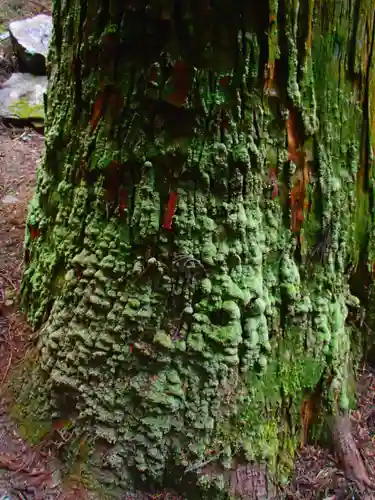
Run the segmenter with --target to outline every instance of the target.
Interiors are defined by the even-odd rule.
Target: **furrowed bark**
[[[349,289],[349,278],[359,262],[372,265],[374,258],[373,217],[373,139],[374,1],[272,0],[257,3],[225,0],[153,1],[54,0],[54,35],[49,59],[50,87],[48,94],[45,155],[38,173],[37,190],[29,210],[22,295],[30,323],[40,328],[38,367],[44,375],[48,418],[68,420],[74,429],[108,445],[96,465],[111,470],[111,483],[125,485],[133,475],[165,485],[172,469],[177,477],[197,476],[199,487],[209,489],[208,498],[219,498],[220,491],[263,496],[252,487],[226,473],[242,463],[262,462],[281,479],[291,469],[294,452],[311,421],[311,396],[319,391],[344,410],[349,407],[352,333],[347,321],[348,308],[360,305]],[[29,383],[20,398],[35,394],[35,382]]]

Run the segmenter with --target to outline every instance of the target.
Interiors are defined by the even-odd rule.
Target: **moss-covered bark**
[[[100,465],[113,471],[112,481],[123,485],[133,474],[163,484],[167,470],[217,473],[216,486],[227,489],[219,472],[243,461],[265,461],[273,472],[284,473],[290,468],[297,445],[309,414],[310,396],[323,388],[330,400],[345,410],[349,404],[348,374],[351,366],[351,331],[346,320],[349,308],[359,304],[349,291],[349,279],[358,262],[373,263],[373,162],[374,0],[272,0],[253,3],[246,0],[141,1],[54,0],[54,34],[49,63],[51,85],[48,94],[45,156],[38,173],[37,190],[29,211],[25,255],[27,264],[23,282],[23,300],[30,322],[41,329],[39,366],[45,378],[51,418],[69,418],[75,427],[108,444]]]

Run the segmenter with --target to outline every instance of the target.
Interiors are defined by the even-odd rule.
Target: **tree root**
[[[375,485],[371,481],[368,474],[367,469],[360,453],[351,428],[351,423],[348,415],[343,416],[336,416],[333,421],[332,429],[334,448],[339,462],[343,470],[348,478],[356,483],[362,492],[365,488],[375,489]]]

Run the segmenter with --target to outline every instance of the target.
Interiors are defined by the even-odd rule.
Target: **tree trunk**
[[[95,442],[95,466],[108,471],[102,480],[125,486],[132,477],[166,486],[194,477],[210,498],[218,498],[221,490],[246,498],[270,498],[248,479],[262,471],[245,464],[262,462],[281,479],[291,470],[295,448],[306,438],[316,394],[345,409],[349,408],[352,331],[347,322],[348,308],[359,304],[349,291],[349,277],[358,264],[373,263],[373,161],[374,0],[275,0],[252,2],[241,0],[152,0],[148,1],[54,0],[54,37],[49,57],[50,86],[47,99],[46,148],[28,218],[22,297],[31,325],[40,328],[37,363],[18,400],[37,403],[34,417],[67,421],[77,436],[86,435]]]

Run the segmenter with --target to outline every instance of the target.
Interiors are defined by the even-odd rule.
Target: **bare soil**
[[[39,14],[51,14],[51,0],[0,0],[0,32],[6,30],[8,23],[17,20]]]

